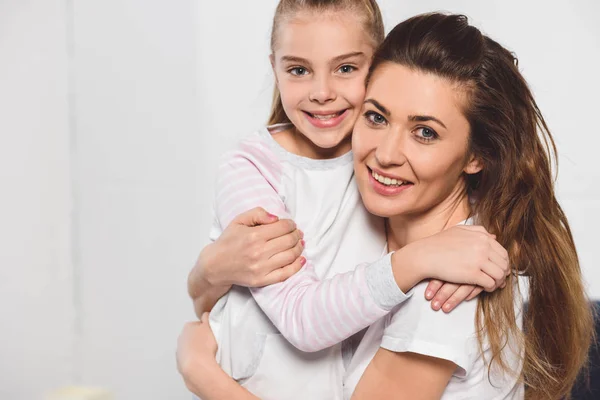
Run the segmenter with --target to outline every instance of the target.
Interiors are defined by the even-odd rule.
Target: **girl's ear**
[[[463,170],[466,174],[475,174],[479,172],[483,169],[483,165],[482,161],[474,156],[471,156],[470,160],[469,161]]]

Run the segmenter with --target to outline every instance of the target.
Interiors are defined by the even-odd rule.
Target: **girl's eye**
[[[337,70],[340,72],[344,74],[348,74],[355,71],[357,69],[353,66],[349,65],[343,65]]]
[[[427,127],[421,127],[417,129],[417,134],[418,138],[424,141],[430,141],[438,138],[438,134],[432,129]]]
[[[369,124],[374,125],[384,125],[388,122],[387,121],[382,115],[376,112],[372,111],[367,111],[364,115],[364,116]]]
[[[295,76],[299,76],[306,75],[308,72],[306,68],[302,67],[293,67],[295,68],[291,68],[288,72]]]

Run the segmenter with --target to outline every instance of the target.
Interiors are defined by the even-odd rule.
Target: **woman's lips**
[[[369,174],[369,183],[373,188],[375,192],[381,195],[386,196],[393,196],[397,195],[413,186],[413,183],[405,181],[399,184],[397,179],[394,184],[392,179],[386,178],[375,172],[368,168]],[[376,177],[380,179],[385,181],[385,183],[380,182]]]

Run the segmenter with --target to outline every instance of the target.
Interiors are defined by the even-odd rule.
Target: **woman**
[[[576,251],[567,220],[554,195],[549,155],[556,150],[545,122],[511,53],[467,23],[466,16],[426,14],[402,22],[390,33],[376,53],[371,68],[362,119],[357,122],[353,136],[355,172],[363,202],[371,213],[387,218],[388,249],[392,251],[458,224],[469,224],[475,221],[497,235],[499,241],[509,252],[513,271],[505,290],[481,294],[476,301],[465,303],[449,314],[433,313],[423,300],[424,283],[415,287],[415,295],[368,329],[344,376],[345,395],[358,399],[391,398],[461,399],[468,396],[479,399],[507,399],[511,398],[550,399],[567,397],[580,370],[584,366],[592,336],[592,315],[584,291]],[[198,365],[205,369],[204,377],[187,377],[205,388],[205,376],[230,386],[218,388],[230,391],[238,389],[220,373],[214,359],[214,348],[208,347]],[[183,331],[180,350],[185,355],[209,334],[206,324],[199,323]],[[529,308],[520,325],[521,302],[518,275],[527,276]],[[387,185],[386,177],[402,184]]]

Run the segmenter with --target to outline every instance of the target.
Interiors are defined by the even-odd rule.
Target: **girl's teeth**
[[[311,114],[312,117],[316,119],[323,120],[328,120],[332,118],[334,118],[340,115],[342,113],[336,113],[327,115],[323,115]]]
[[[379,182],[387,186],[395,185],[396,186],[400,186],[405,182],[398,180],[387,177],[380,176],[380,175],[373,171],[372,172],[372,176]]]

